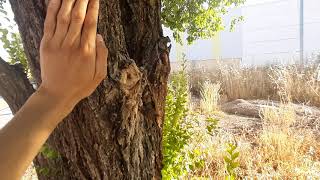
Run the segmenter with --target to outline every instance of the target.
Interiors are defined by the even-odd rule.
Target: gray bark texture
[[[47,142],[47,146],[59,153],[59,158],[50,158],[40,153],[34,161],[40,179],[150,179],[161,179],[161,168],[162,158],[161,151],[162,129],[167,82],[170,69],[167,44],[170,39],[163,37],[160,19],[161,0],[101,0],[98,31],[106,41],[109,51],[108,76],[91,96],[78,104],[74,110],[56,129]],[[9,0],[11,4],[22,37],[25,50],[33,77],[37,84],[41,83],[39,60],[39,50],[46,10],[46,4],[44,0]],[[7,97],[21,92],[26,92],[19,102],[14,98],[5,98],[15,112],[23,103],[33,91],[32,87],[26,80],[26,76],[19,76],[22,83],[18,88],[11,84],[6,89],[0,88],[0,94]],[[13,82],[18,73],[12,70],[9,81]],[[4,85],[0,75],[0,87]]]

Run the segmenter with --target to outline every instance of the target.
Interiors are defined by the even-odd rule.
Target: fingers
[[[53,36],[55,32],[57,16],[59,10],[61,5],[61,0],[51,0],[49,4],[47,9],[47,13],[44,25],[44,38],[51,39]]]
[[[80,41],[80,39],[82,28],[86,15],[87,8],[89,0],[77,0],[77,1],[74,8],[73,7],[71,18],[71,22],[67,35],[66,39],[64,40],[64,44],[69,44],[69,45],[77,43],[81,42]]]
[[[85,46],[94,47],[96,44],[96,40],[97,34],[96,36],[97,31],[97,27],[99,8],[99,0],[89,0],[89,3],[86,16],[85,19],[82,33],[81,40],[81,45]]]
[[[62,45],[61,44],[64,40],[68,31],[71,19],[71,12],[75,2],[75,0],[63,0],[62,3],[60,10],[57,17],[57,24],[54,36],[56,43],[58,43],[58,45]]]
[[[48,8],[48,17],[46,21],[45,28],[45,33],[49,38],[54,37],[56,45],[61,45],[62,43],[65,45],[69,45],[81,42],[82,47],[95,47],[96,43],[96,35],[98,18],[99,8],[99,0],[53,0],[50,3],[50,8]]]
[[[108,50],[103,39],[101,35],[98,34],[96,37],[96,52],[97,50],[96,63],[94,81],[98,84],[106,77],[107,73],[107,66]]]

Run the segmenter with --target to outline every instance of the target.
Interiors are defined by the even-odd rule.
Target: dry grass
[[[237,135],[220,129],[215,135],[210,137],[206,136],[204,130],[197,129],[202,132],[202,136],[197,135],[197,139],[190,143],[189,147],[196,149],[200,149],[205,157],[205,165],[202,169],[198,169],[192,176],[214,179],[223,179],[227,175],[224,160],[226,144],[230,142],[237,144],[240,155],[238,159],[240,163],[240,167],[236,169],[237,174],[239,179],[248,178],[258,178],[256,179],[267,178],[290,179],[297,178],[301,179],[310,178],[316,178],[320,177],[320,144],[315,135],[308,129],[300,130],[290,127],[295,120],[290,107],[283,105],[282,110],[275,110],[275,108],[271,108],[262,112],[263,117],[263,129],[257,135],[251,136],[246,136],[246,130],[243,130],[242,135]],[[233,121],[236,123],[236,119]]]
[[[315,152],[320,152],[320,147],[315,135],[308,129],[299,130],[291,127],[296,121],[295,112],[290,104],[283,104],[278,108],[265,108],[262,113],[264,123],[262,132],[256,139],[257,146],[253,150],[248,157],[252,160],[256,159],[257,161],[254,167],[257,173],[267,176],[267,175],[279,178],[291,178],[298,177],[302,178],[311,177],[319,177],[320,169],[320,160],[318,154]],[[253,177],[255,174],[251,174]]]
[[[208,79],[213,83],[217,82],[221,83],[221,87],[222,101],[228,101],[238,99],[270,99],[279,100],[284,97],[295,102],[310,104],[320,106],[320,66],[315,64],[303,67],[298,65],[266,67],[246,68],[236,68],[232,66],[221,66],[218,70],[213,72],[193,71],[190,72],[190,81],[192,94],[200,98],[201,86]]]
[[[276,91],[269,77],[269,69],[263,68],[256,68],[246,69],[248,68],[241,69],[233,67],[225,66],[221,66],[217,71],[213,72],[209,72],[195,71],[189,73],[193,74],[190,76],[191,90],[193,94],[199,97],[199,93],[201,88],[201,84],[208,79],[212,82],[221,82],[221,92],[225,98],[221,100],[233,100],[241,98],[244,99],[251,99],[268,98],[275,95]]]
[[[296,122],[296,113],[294,110],[293,106],[290,104],[280,104],[280,106],[279,107],[269,106],[264,107],[261,112],[261,116],[266,124],[277,125],[285,127],[289,127]]]
[[[200,91],[201,97],[200,104],[200,108],[203,112],[208,113],[214,113],[214,112],[219,110],[218,104],[220,99],[220,94],[221,84],[219,83],[213,83],[208,80],[209,81],[205,81],[201,88],[201,93]]]
[[[291,102],[296,102],[320,106],[320,68],[315,65],[305,67],[295,66],[243,69],[237,69],[225,67],[214,73],[210,74],[202,74],[198,72],[191,72],[192,94],[202,97],[200,105],[202,112],[207,112],[203,116],[210,116],[210,110],[207,106],[218,106],[211,97],[225,96],[223,101],[229,101],[240,98],[245,99],[273,99],[282,102],[279,107],[267,106],[261,110],[262,129],[258,130],[256,134],[251,136],[246,135],[251,132],[238,129],[243,132],[235,134],[225,130],[219,129],[217,133],[213,136],[206,136],[205,126],[197,129],[198,132],[197,139],[190,143],[189,148],[191,147],[200,149],[205,157],[205,166],[193,172],[189,176],[211,179],[223,179],[227,176],[224,158],[226,156],[225,147],[226,144],[232,142],[238,146],[240,167],[236,169],[238,178],[271,179],[316,179],[320,177],[320,145],[319,138],[320,134],[307,127],[301,128],[295,112]],[[219,82],[219,88],[222,91],[217,91],[212,83],[208,83],[208,79],[212,82]],[[201,84],[204,84],[201,92]],[[236,118],[233,122],[237,123]]]

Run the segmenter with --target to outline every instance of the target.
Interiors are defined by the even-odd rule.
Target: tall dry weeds
[[[201,86],[208,79],[212,82],[220,82],[221,88],[221,94],[225,96],[225,101],[229,101],[240,98],[245,99],[271,99],[280,101],[280,106],[275,106],[269,105],[262,109],[261,113],[262,127],[254,136],[246,136],[246,130],[244,130],[243,135],[237,135],[220,129],[214,136],[191,142],[194,144],[203,147],[206,162],[204,167],[194,172],[193,177],[202,177],[212,179],[223,179],[226,175],[225,163],[223,159],[225,155],[225,145],[231,141],[236,143],[240,154],[239,158],[240,166],[236,171],[239,178],[260,179],[316,179],[320,177],[320,144],[317,138],[320,134],[315,134],[311,129],[296,128],[300,122],[293,107],[292,102],[302,103],[320,106],[320,66],[315,65],[305,66],[292,65],[290,66],[279,66],[260,68],[243,68],[225,67],[221,68],[216,72],[209,73],[193,72],[190,78],[192,93],[200,96]],[[237,119],[234,119],[234,123],[237,123]]]
[[[190,72],[190,82],[193,95],[200,97],[201,86],[208,78],[212,83],[221,82],[221,92],[222,96],[221,101],[231,101],[237,99],[268,99],[275,100],[290,101],[318,106],[320,106],[320,65],[314,64],[306,66],[294,65],[266,67],[244,68],[237,68],[233,66],[221,66],[214,72],[207,72],[194,70]],[[288,98],[286,100],[282,98]]]
[[[210,82],[212,81],[206,80],[208,81],[205,81],[201,88],[200,95],[201,93],[200,108],[204,113],[214,113],[214,112],[219,110],[220,93],[221,85],[219,82],[215,83]]]

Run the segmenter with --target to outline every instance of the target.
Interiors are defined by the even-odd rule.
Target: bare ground
[[[232,133],[236,135],[254,135],[258,133],[262,130],[263,125],[262,116],[262,112],[264,108],[271,108],[276,109],[280,108],[281,104],[275,101],[259,100],[251,100],[247,101],[242,99],[239,99],[234,101],[226,103],[221,106],[221,109],[224,113],[224,115],[218,117],[220,126],[222,129]],[[295,113],[296,122],[289,127],[296,129],[302,129],[306,130],[311,131],[320,138],[320,109],[316,107],[309,106],[301,104],[290,104],[292,107]]]

